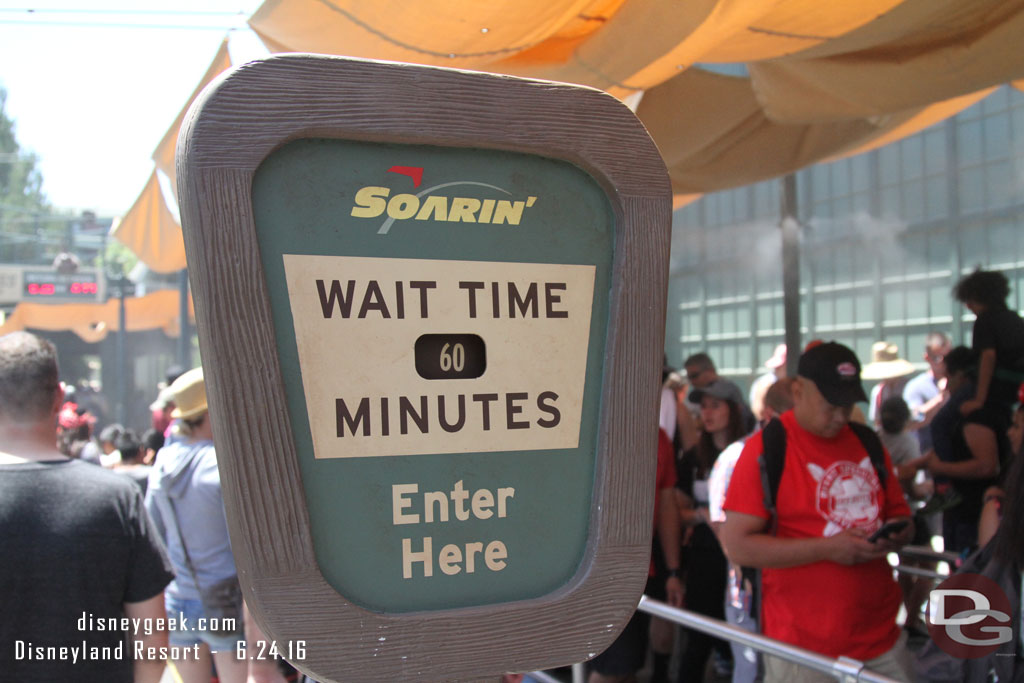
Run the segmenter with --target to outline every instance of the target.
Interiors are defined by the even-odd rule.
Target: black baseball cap
[[[813,381],[826,400],[832,405],[846,407],[858,402],[864,402],[868,400],[860,381],[861,365],[855,353],[846,346],[833,341],[818,344],[804,351],[798,362],[797,375]]]
[[[735,390],[731,384],[722,378],[718,378],[704,388],[696,388],[691,391],[687,397],[690,403],[699,404],[704,396],[709,396],[721,400],[735,400]]]

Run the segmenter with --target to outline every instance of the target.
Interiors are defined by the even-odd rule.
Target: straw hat
[[[179,376],[170,387],[176,407],[171,413],[171,417],[175,419],[183,419],[187,420],[199,416],[207,411],[207,398],[202,368],[198,367],[188,371]]]
[[[906,360],[899,357],[899,346],[883,341],[872,344],[872,361],[864,366],[860,375],[863,380],[885,380],[898,378],[913,374],[917,371],[913,364]]]

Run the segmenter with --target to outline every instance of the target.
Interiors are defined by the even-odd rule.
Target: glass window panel
[[[751,191],[746,186],[733,191],[734,207],[734,216],[737,221],[749,220],[750,205],[749,196]]]
[[[833,215],[840,224],[836,226],[843,232],[847,232],[850,219],[853,213],[852,198],[848,196],[839,197],[833,202],[834,206]]]
[[[820,201],[832,195],[827,165],[822,164],[818,164],[810,167],[810,181],[812,184],[812,188],[810,199],[813,201]]]
[[[834,280],[836,284],[850,283],[854,280],[853,253],[850,249],[839,249],[834,254]]]
[[[720,310],[721,318],[721,331],[725,334],[732,334],[737,332],[736,317],[736,311],[734,307],[728,307]]]
[[[722,333],[722,315],[720,310],[709,310],[707,313],[707,335],[717,335]]]
[[[929,309],[931,317],[948,316],[952,316],[952,297],[950,293],[950,288],[946,286],[932,286],[929,290]]]
[[[774,219],[779,215],[778,194],[778,186],[774,183],[761,182],[754,186],[755,200],[755,217],[770,217]]]
[[[922,221],[924,217],[924,192],[922,180],[915,180],[904,183],[903,190],[904,197],[902,218],[909,222],[914,223]]]
[[[985,192],[983,184],[983,168],[976,167],[963,170],[959,176],[959,198],[961,211],[965,212],[976,211],[984,208],[985,200]]]
[[[773,313],[774,307],[769,304],[762,304],[757,306],[757,327],[759,331],[774,329],[776,326],[773,319]]]
[[[946,142],[946,129],[944,125],[935,129],[930,129],[924,136],[925,174],[931,174],[945,172],[947,147]]]
[[[959,122],[957,128],[957,149],[960,166],[973,165],[982,162],[983,143],[980,120]]]
[[[863,214],[871,214],[871,208],[870,195],[866,192],[853,195],[851,204],[854,215]]]
[[[731,219],[731,202],[727,201],[727,192],[721,192],[714,195],[714,203],[716,206],[717,219],[715,224],[720,226],[730,221]]]
[[[849,160],[841,160],[832,164],[832,190],[834,195],[847,194],[851,193],[850,180],[850,164]]]
[[[980,117],[982,112],[981,104],[980,102],[973,105],[967,109],[961,112],[956,116],[957,122],[974,120]]]
[[[998,223],[991,225],[988,231],[989,243],[989,252],[992,256],[993,261],[1004,263],[1016,260],[1017,251],[1015,226],[1009,221],[1002,221]]]
[[[784,306],[781,302],[775,304],[773,316],[774,325],[774,329],[783,329],[785,325],[784,320]],[[806,322],[808,313],[806,301],[802,301],[801,308],[801,319]]]
[[[933,232],[928,235],[927,242],[929,271],[933,273],[945,271],[950,269],[952,261],[952,250],[953,248],[949,232]]]
[[[1010,121],[1009,112],[986,117],[982,122],[984,133],[984,145],[985,155],[988,160],[1005,158],[1012,152],[1010,133]]]
[[[907,138],[901,141],[902,175],[902,179],[919,178],[924,174],[923,159],[923,142],[920,135],[916,135]]]
[[[883,314],[885,322],[901,322],[905,316],[903,291],[890,289],[883,291]]]
[[[923,318],[928,316],[928,300],[926,288],[922,287],[913,287],[906,290],[906,314],[907,318]]]
[[[972,268],[976,265],[981,265],[988,262],[986,245],[987,241],[985,233],[981,226],[973,225],[975,226],[966,226],[960,230],[960,244],[963,266],[967,268]]]
[[[713,226],[718,225],[719,221],[718,210],[718,205],[716,201],[714,201],[714,195],[703,199],[705,214],[705,226]]]
[[[894,186],[882,188],[881,197],[881,213],[883,217],[900,217],[902,213],[900,205],[900,192],[898,187]]]
[[[749,344],[745,343],[741,343],[736,346],[737,357],[736,360],[736,367],[756,367],[751,356],[751,349]]]
[[[854,297],[855,317],[855,322],[862,324],[870,322],[874,322],[874,299],[872,295],[868,294],[859,294]]]
[[[830,285],[835,283],[835,269],[831,253],[822,249],[810,255],[813,260],[814,274],[814,281],[816,285]]]
[[[880,180],[883,185],[891,185],[899,182],[901,173],[900,166],[900,155],[898,145],[894,144],[890,144],[879,149],[879,164]]]
[[[906,235],[902,241],[906,266],[904,271],[908,275],[915,275],[927,273],[927,237],[923,234],[917,233]]]
[[[869,163],[870,155],[865,154],[861,154],[849,160],[851,167],[851,190],[855,192],[865,192],[869,190],[871,185],[870,180],[870,165]]]
[[[1024,106],[1018,106],[1013,109],[1011,114],[1012,122],[1012,128],[1014,140],[1018,142],[1024,140]]]
[[[949,214],[948,201],[949,196],[947,179],[945,175],[926,178],[925,184],[925,219],[933,219],[944,218]]]
[[[1017,181],[1013,173],[1013,167],[1010,162],[1004,161],[991,164],[985,168],[985,181],[987,192],[987,208],[999,208],[1014,202],[1014,186]]]
[[[815,302],[815,322],[818,327],[830,326],[834,324],[833,309],[833,302],[831,298],[819,295]]]
[[[991,114],[1006,109],[1009,103],[1007,87],[1001,87],[980,102],[981,106],[981,112],[984,114]]]
[[[875,340],[872,335],[857,335],[850,346],[861,361],[862,365],[870,362],[871,356],[871,347]]]
[[[837,324],[846,325],[855,323],[854,303],[853,299],[847,295],[837,297],[835,304],[835,318]]]

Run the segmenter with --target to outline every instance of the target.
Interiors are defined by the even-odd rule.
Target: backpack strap
[[[865,425],[851,421],[849,425],[867,452],[878,477],[880,485],[884,491],[889,473],[885,463],[884,449],[880,439],[875,431]]]
[[[765,508],[770,516],[770,529],[773,536],[777,526],[776,504],[778,491],[785,463],[786,447],[786,432],[784,427],[778,419],[773,419],[762,429],[762,453],[759,457],[760,471]]]

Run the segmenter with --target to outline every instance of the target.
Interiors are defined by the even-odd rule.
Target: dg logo
[[[966,573],[955,575],[945,580],[929,594],[929,602],[927,622],[930,636],[944,651],[955,657],[969,659],[983,657],[992,654],[1003,644],[1013,640],[1011,621],[1013,610],[1005,593],[994,581],[978,574]]]

